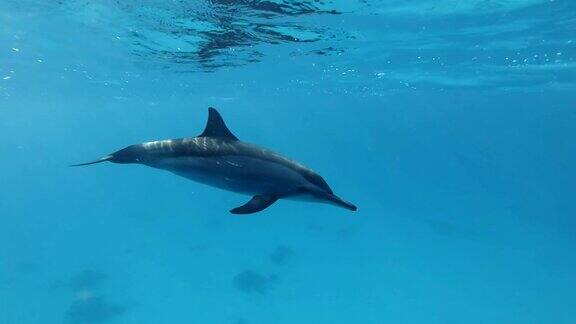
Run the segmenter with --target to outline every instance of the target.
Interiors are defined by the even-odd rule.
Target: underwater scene
[[[199,324],[576,324],[576,0],[0,0],[0,324],[168,323]]]

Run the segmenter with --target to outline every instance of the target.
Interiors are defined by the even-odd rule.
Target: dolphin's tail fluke
[[[108,155],[98,160],[90,162],[78,164],[68,165],[71,167],[83,166],[100,163],[112,160],[113,156],[112,155]]]

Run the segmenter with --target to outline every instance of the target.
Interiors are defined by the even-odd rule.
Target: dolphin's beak
[[[353,204],[344,200],[337,196],[332,194],[331,194],[326,197],[326,200],[330,203],[343,208],[353,211],[357,211],[357,207]]]
[[[112,155],[108,155],[98,160],[90,162],[78,164],[68,165],[71,167],[83,166],[88,165],[100,163],[112,160],[113,156]]]

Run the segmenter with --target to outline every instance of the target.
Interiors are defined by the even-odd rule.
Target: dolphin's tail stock
[[[85,163],[69,165],[71,167],[85,166],[88,165],[100,163],[112,160],[113,158],[113,156],[111,154],[100,159],[93,161]]]

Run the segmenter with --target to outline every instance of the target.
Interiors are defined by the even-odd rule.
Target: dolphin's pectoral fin
[[[267,195],[255,195],[250,201],[243,205],[233,209],[229,211],[233,214],[250,214],[258,212],[263,210],[271,205],[279,199],[275,196]]]

